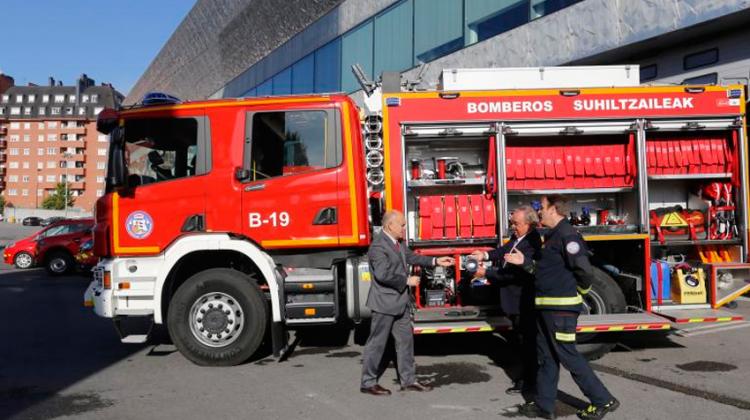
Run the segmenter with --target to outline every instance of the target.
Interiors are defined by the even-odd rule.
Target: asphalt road
[[[50,278],[41,270],[18,271],[2,265],[0,273],[0,418],[27,419],[73,418],[78,419],[340,419],[493,419],[506,417],[502,410],[520,402],[519,396],[507,396],[502,391],[511,384],[506,373],[517,359],[501,337],[491,334],[420,337],[416,344],[418,377],[435,385],[435,391],[423,394],[394,392],[392,397],[372,397],[358,393],[362,347],[327,331],[315,331],[300,337],[299,345],[287,361],[279,363],[263,354],[241,366],[226,368],[196,367],[181,356],[161,333],[160,344],[122,345],[108,320],[99,318],[82,306],[82,295],[89,281],[85,275]],[[606,418],[619,419],[750,419],[750,394],[746,372],[750,371],[750,328],[742,323],[722,326],[725,330],[701,329],[679,335],[630,337],[617,350],[594,363],[603,381],[623,403],[621,409]],[[563,373],[557,410],[559,418],[575,418],[574,410],[586,404],[567,373]],[[380,383],[395,390],[395,372],[391,368]],[[738,311],[750,317],[750,301],[741,301]]]

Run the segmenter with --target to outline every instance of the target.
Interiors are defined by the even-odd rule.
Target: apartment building
[[[47,86],[12,86],[0,95],[0,188],[5,199],[16,207],[31,208],[41,207],[44,198],[54,193],[58,183],[66,182],[75,199],[74,207],[91,211],[97,198],[103,194],[108,148],[108,136],[96,132],[96,115],[106,107],[116,107],[124,97],[109,84],[97,85],[84,74],[78,80],[74,86],[65,86],[51,78]]]

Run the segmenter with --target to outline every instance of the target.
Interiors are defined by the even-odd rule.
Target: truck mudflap
[[[724,309],[698,308],[694,309],[680,308],[661,308],[654,311],[654,313],[672,322],[673,324],[680,325],[696,323],[716,323],[723,322],[740,321],[745,320],[743,316],[728,310]]]

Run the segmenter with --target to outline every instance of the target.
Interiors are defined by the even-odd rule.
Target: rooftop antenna
[[[377,84],[376,82],[368,79],[363,70],[361,66],[357,63],[354,63],[351,68],[354,75],[365,94],[369,97],[376,88]]]

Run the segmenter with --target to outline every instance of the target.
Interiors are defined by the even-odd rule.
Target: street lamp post
[[[67,220],[67,213],[68,209],[67,209],[68,187],[68,165],[68,161],[72,156],[70,153],[66,152],[62,154],[65,161],[65,191],[63,199],[64,201],[64,216]]]

